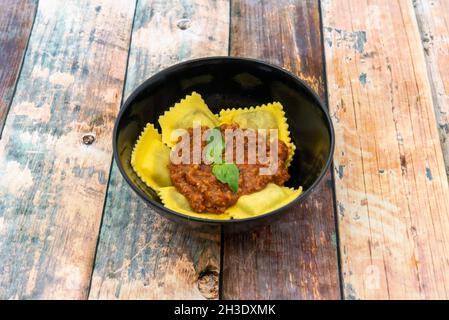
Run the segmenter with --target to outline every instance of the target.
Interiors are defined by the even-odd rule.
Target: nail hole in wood
[[[82,140],[85,145],[89,145],[93,144],[94,140],[95,142],[95,137],[91,134],[87,134],[83,136]]]
[[[218,287],[219,277],[218,272],[209,266],[200,273],[198,279],[198,288],[201,294],[207,299],[218,299]]]
[[[191,23],[190,19],[179,19],[177,23],[177,27],[182,30],[185,30],[189,28],[190,26],[190,21]]]

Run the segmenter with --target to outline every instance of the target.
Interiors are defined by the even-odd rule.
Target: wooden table
[[[0,257],[0,298],[179,299],[280,299],[449,298],[449,0],[271,0],[137,0],[120,1],[110,0],[1,0],[0,5]],[[274,225],[245,234],[200,234],[165,220],[146,207],[125,183],[112,160],[112,127],[122,101],[144,80],[165,67],[187,59],[218,55],[246,56],[266,60],[292,71],[311,85],[328,104],[336,130],[336,148],[333,166],[313,195]]]

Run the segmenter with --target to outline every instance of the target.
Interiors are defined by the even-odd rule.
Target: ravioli
[[[241,196],[235,205],[228,208],[225,213],[221,214],[209,213],[195,213],[190,207],[187,199],[173,187],[160,188],[158,193],[164,205],[171,210],[187,215],[200,218],[221,220],[250,218],[270,212],[279,208],[289,203],[302,193],[302,188],[294,189],[283,187],[270,183],[263,190],[247,195]]]
[[[226,124],[237,123],[241,128],[262,129],[278,129],[278,138],[286,144],[289,148],[289,158],[287,161],[287,166],[291,163],[296,147],[292,141],[283,109],[282,104],[278,102],[274,102],[269,104],[265,104],[260,106],[245,108],[241,108],[225,109],[220,111],[219,116],[220,124]]]
[[[279,129],[278,138],[286,144],[289,148],[289,164],[296,148],[291,140],[284,112],[281,104],[277,102],[248,108],[222,110],[218,116],[213,114],[199,94],[194,92],[177,103],[159,118],[161,133],[150,123],[146,126],[135,144],[131,157],[131,165],[139,177],[151,188],[157,192],[164,206],[172,210],[188,216],[200,218],[217,220],[244,219],[264,214],[279,208],[289,203],[302,193],[302,188],[296,189],[287,188],[270,182],[261,190],[253,193],[240,196],[235,204],[228,208],[222,213],[199,213],[192,210],[187,198],[176,189],[170,178],[170,154],[178,139],[173,133],[178,129],[188,129],[199,125],[214,128],[222,124],[238,124],[240,128],[263,129]]]
[[[151,188],[157,191],[160,188],[172,185],[168,166],[170,162],[170,153],[171,149],[166,145],[162,143],[161,136],[151,123],[149,123],[142,132],[133,150],[131,157],[131,165],[139,177]]]
[[[228,213],[219,214],[211,213],[199,213],[195,212],[191,209],[187,199],[184,195],[177,191],[175,187],[171,186],[171,187],[160,188],[158,193],[165,207],[177,212],[190,216],[207,219],[227,220],[231,218]]]
[[[201,126],[212,128],[216,127],[219,123],[217,116],[213,114],[199,94],[193,91],[192,94],[187,96],[174,106],[167,111],[163,115],[159,117],[159,122],[162,132],[162,142],[163,142],[170,147],[174,147],[178,140],[179,135],[176,135],[176,130],[181,129],[186,129]]]
[[[302,193],[302,188],[294,189],[279,186],[273,183],[269,183],[263,190],[248,195],[244,195],[239,198],[236,204],[230,207],[226,212],[234,219],[241,219],[248,218],[264,214],[279,208],[289,203]]]

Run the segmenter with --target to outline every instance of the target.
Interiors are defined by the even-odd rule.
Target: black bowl
[[[333,127],[327,110],[315,92],[293,74],[276,66],[252,59],[228,57],[211,57],[184,62],[165,69],[147,80],[134,91],[122,106],[114,127],[113,142],[114,157],[123,176],[132,189],[153,209],[164,216],[181,223],[196,227],[215,225],[222,225],[237,230],[247,229],[257,225],[268,223],[283,214],[287,214],[294,204],[303,201],[313,190],[323,177],[331,162],[334,146],[334,136]],[[286,186],[296,187],[302,186],[304,191],[300,196],[288,205],[263,215],[241,220],[228,220],[224,221],[195,218],[181,214],[164,207],[155,191],[145,185],[135,173],[130,164],[131,153],[137,138],[148,122],[153,123],[159,130],[158,117],[192,91],[198,92],[213,112],[218,113],[223,107],[247,107],[277,101],[282,102],[292,138],[297,147],[292,164],[289,169],[291,177]]]

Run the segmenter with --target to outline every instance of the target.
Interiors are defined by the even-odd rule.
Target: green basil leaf
[[[208,161],[213,163],[220,164],[222,163],[222,155],[225,148],[225,144],[221,132],[219,128],[213,128],[210,132],[209,136],[207,140],[206,153],[206,157]]]
[[[228,184],[228,185],[233,192],[237,192],[238,190],[239,174],[239,170],[237,166],[235,164],[231,163],[226,163],[222,164],[214,164],[212,168],[212,172],[214,175],[220,182]]]

